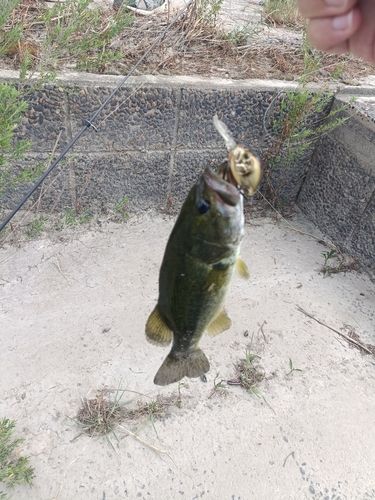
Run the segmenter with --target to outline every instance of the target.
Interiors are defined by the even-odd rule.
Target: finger
[[[298,0],[298,6],[301,13],[303,17],[310,19],[314,18],[327,17],[341,15],[346,13],[354,7],[358,2],[358,0]]]
[[[319,18],[310,20],[308,25],[307,32],[310,41],[313,46],[320,50],[327,51],[331,51],[334,47],[338,47],[355,33],[359,27],[361,22],[361,16],[359,10],[356,8],[344,15],[331,18]]]

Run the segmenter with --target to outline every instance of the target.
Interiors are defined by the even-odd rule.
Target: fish
[[[262,176],[261,162],[259,157],[256,153],[241,145],[237,144],[226,125],[215,115],[213,119],[214,125],[217,130],[224,140],[228,151],[228,160],[222,163],[218,169],[218,174],[222,176],[227,181],[237,186],[243,191],[245,195],[250,196],[254,195],[260,183]]]
[[[145,331],[148,342],[161,346],[172,345],[170,352],[157,372],[154,379],[156,385],[164,386],[179,381],[186,376],[190,378],[200,377],[209,371],[210,364],[205,354],[199,347],[199,343],[204,333],[214,336],[230,328],[232,322],[224,308],[224,304],[235,269],[243,278],[248,279],[249,273],[246,265],[240,257],[240,247],[244,232],[243,198],[237,187],[225,180],[211,169],[207,167],[189,193],[182,207],[167,243],[159,274],[159,294],[157,304],[147,320]]]

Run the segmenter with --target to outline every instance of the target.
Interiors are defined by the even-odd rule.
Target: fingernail
[[[334,17],[332,20],[332,26],[334,30],[347,30],[351,27],[353,18],[353,11],[350,11],[348,14],[340,16]]]
[[[330,7],[341,7],[345,8],[347,4],[348,0],[325,0],[325,3]]]

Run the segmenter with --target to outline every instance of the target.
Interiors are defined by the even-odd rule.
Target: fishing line
[[[185,6],[175,17],[142,56],[128,73],[121,81],[90,119],[86,120],[83,127],[63,150],[55,161],[51,165],[24,197],[20,203],[17,206],[0,225],[0,231],[5,227],[35,191],[43,182],[45,179],[79,139],[91,126],[96,132],[98,129],[93,123],[100,113],[120,89],[127,80],[134,72],[147,56],[162,39],[169,30],[195,0],[189,0]]]

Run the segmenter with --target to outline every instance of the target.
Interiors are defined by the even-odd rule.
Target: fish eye
[[[197,201],[196,206],[197,209],[200,214],[203,215],[209,211],[210,206],[209,202],[203,199]]]
[[[246,160],[247,160],[251,157],[250,156],[246,151],[243,155],[243,159]]]

